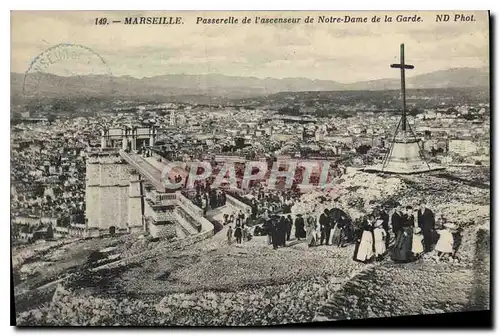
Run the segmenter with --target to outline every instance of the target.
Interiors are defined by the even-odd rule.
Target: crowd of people
[[[355,244],[353,259],[360,262],[366,263],[383,260],[388,254],[394,262],[402,263],[414,261],[420,258],[423,254],[435,251],[434,259],[442,260],[453,259],[461,241],[461,232],[455,224],[441,217],[436,220],[435,215],[422,200],[417,208],[408,205],[404,207],[398,203],[391,206],[374,208],[357,224],[353,223],[347,213],[338,208],[326,209],[318,217],[311,214],[297,214],[294,219],[290,213],[272,214],[266,210],[262,216],[263,225],[254,226],[253,234],[259,236],[263,235],[267,236],[267,242],[275,249],[287,246],[287,242],[291,240],[293,234],[297,240],[305,240],[309,247],[321,245],[333,245],[339,247],[344,247],[350,244]],[[233,234],[238,244],[250,236],[249,223],[253,223],[252,216],[246,218],[242,212],[236,216],[232,215],[225,217],[224,224],[234,224],[235,229],[229,228],[228,233],[228,241],[232,242]]]
[[[291,190],[284,192],[281,190],[270,190],[260,186],[259,187],[253,188],[247,196],[246,203],[251,206],[251,216],[254,220],[261,216],[266,216],[266,214],[279,213],[290,213],[295,200],[301,195]]]
[[[228,240],[228,244],[231,244],[234,236],[237,244],[240,244],[244,241],[249,241],[252,237],[249,223],[251,218],[244,214],[241,209],[238,213],[224,214],[223,225],[228,225],[227,236]],[[232,229],[234,225],[234,230]]]
[[[203,210],[203,214],[206,215],[208,210],[217,208],[225,205],[227,200],[225,192],[219,189],[212,189],[209,185],[205,186],[196,185],[196,187],[194,195],[188,195],[188,198],[197,206]]]
[[[426,205],[424,201],[421,201],[417,210],[410,205],[404,207],[397,203],[390,218],[385,210],[379,210],[376,215],[372,214],[365,219],[357,236],[354,260],[362,262],[369,262],[383,259],[388,253],[394,262],[401,263],[415,261],[427,253],[435,252],[434,258],[441,260],[454,259],[461,240],[461,230],[453,223],[442,217],[436,220],[435,215]]]

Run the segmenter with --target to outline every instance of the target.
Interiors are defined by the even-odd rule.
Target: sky
[[[398,78],[399,72],[388,65],[399,62],[399,45],[404,42],[406,63],[415,65],[415,69],[408,72],[408,76],[459,67],[489,67],[489,25],[487,12],[359,12],[215,12],[133,12],[113,11],[103,12],[81,11],[12,11],[11,16],[11,71],[25,73],[36,56],[53,46],[62,43],[71,43],[87,47],[76,59],[62,60],[49,66],[46,71],[66,75],[108,72],[116,76],[148,77],[167,74],[199,74],[216,73],[225,75],[281,78],[290,77],[330,80],[347,83],[385,78]],[[317,20],[319,15],[338,17],[368,17],[369,21],[375,15],[382,17],[382,23],[243,24],[229,25],[208,25],[196,24],[196,18],[257,17],[301,17],[303,22],[308,15]],[[127,25],[121,24],[95,25],[95,18],[105,17],[109,20],[121,20],[137,16],[182,16],[183,25]],[[384,23],[383,18],[386,14],[395,18],[399,14],[421,16],[423,23]],[[474,15],[474,22],[453,22],[453,16],[460,13]],[[436,22],[436,14],[450,14],[450,22]]]

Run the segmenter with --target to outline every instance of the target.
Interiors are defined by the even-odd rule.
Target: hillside
[[[186,75],[182,74],[162,75],[140,79],[128,76],[113,77],[102,75],[74,76],[67,77],[41,73],[28,79],[27,91],[29,96],[49,98],[54,97],[82,98],[91,97],[111,97],[127,99],[156,99],[189,94],[193,96],[200,95],[233,99],[266,95],[282,92],[369,90],[373,91],[398,89],[400,84],[398,78],[373,80],[347,84],[326,80],[315,80],[304,78],[287,78],[279,79],[271,78],[239,77],[216,74],[198,75]],[[407,78],[407,85],[408,89],[433,88],[456,88],[489,87],[489,70],[474,68],[456,68],[429,73]],[[24,74],[11,73],[11,96],[15,99],[23,98],[23,86]]]

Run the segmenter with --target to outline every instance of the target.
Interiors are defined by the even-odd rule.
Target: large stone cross
[[[400,63],[398,64],[391,64],[390,67],[393,68],[399,68],[401,72],[401,86],[402,108],[402,130],[406,132],[406,123],[407,125],[406,116],[406,107],[405,84],[405,69],[414,69],[414,66],[412,65],[405,64],[404,55],[404,44],[400,44]]]

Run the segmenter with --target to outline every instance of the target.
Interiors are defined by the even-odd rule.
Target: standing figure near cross
[[[402,128],[403,132],[406,132],[406,126],[407,122],[406,113],[406,104],[405,81],[405,69],[414,69],[414,66],[412,65],[405,64],[404,51],[404,44],[400,44],[400,63],[398,64],[391,64],[390,67],[393,68],[399,68],[401,72],[401,85],[402,107]]]

